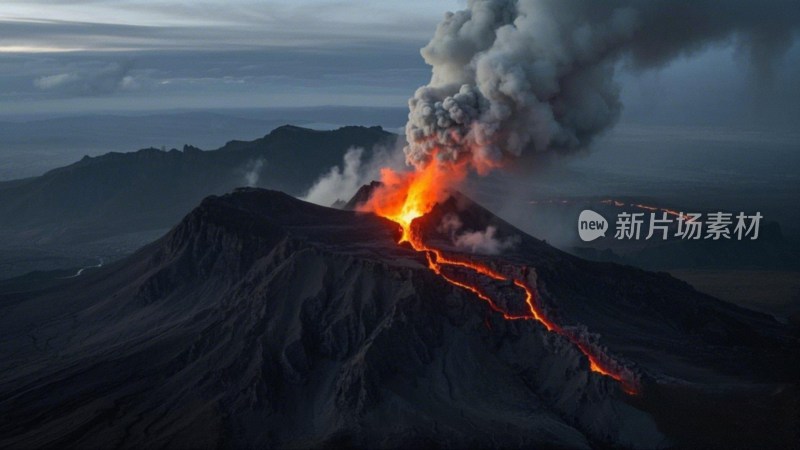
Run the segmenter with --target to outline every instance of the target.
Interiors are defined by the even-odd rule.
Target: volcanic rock
[[[598,348],[641,381],[641,391],[627,395],[617,381],[589,370],[589,360],[570,342],[533,321],[508,321],[473,294],[449,284],[427,268],[425,256],[397,243],[398,225],[370,214],[320,207],[271,190],[242,189],[231,194],[208,197],[165,236],[126,259],[54,287],[0,296],[0,447],[348,447],[514,447],[587,448],[599,446],[646,448],[726,442],[748,444],[751,428],[728,434],[728,421],[701,423],[706,434],[698,437],[676,416],[695,409],[694,401],[735,391],[755,410],[792,404],[798,345],[795,339],[771,318],[715,300],[668,276],[607,263],[592,263],[567,255],[520,231],[458,194],[415,223],[432,243],[453,254],[460,252],[437,227],[444,214],[458,214],[467,228],[481,229],[494,224],[501,236],[518,236],[519,245],[506,254],[493,256],[464,255],[503,271],[523,271],[551,318],[590,337]],[[788,408],[753,420],[772,420],[772,437],[760,443],[781,445],[791,433]],[[759,402],[763,391],[773,396]]]

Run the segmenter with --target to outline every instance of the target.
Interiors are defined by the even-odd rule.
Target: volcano
[[[497,279],[459,267],[449,267],[446,274],[490,294],[494,304],[434,273],[425,254],[400,241],[403,233],[396,223],[369,213],[320,207],[273,190],[241,189],[228,195],[208,197],[166,235],[124,260],[51,287],[1,294],[0,306],[0,447],[189,447],[544,447],[548,448],[781,447],[795,444],[798,408],[798,340],[791,330],[767,316],[716,300],[665,274],[575,258],[527,235],[461,194],[453,194],[413,223],[420,235],[446,257],[479,264],[509,278]],[[449,214],[457,214],[465,229],[483,230],[490,226],[516,245],[497,255],[466,254],[440,226]],[[536,298],[536,307],[564,332],[558,334],[537,320],[509,320],[525,311],[525,294],[511,280],[522,280]],[[598,372],[587,355],[594,355],[618,377]]]

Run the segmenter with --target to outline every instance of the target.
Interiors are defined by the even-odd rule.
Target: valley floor
[[[758,270],[683,270],[670,270],[670,274],[692,285],[699,291],[744,307],[773,315],[779,320],[800,325],[800,271]]]

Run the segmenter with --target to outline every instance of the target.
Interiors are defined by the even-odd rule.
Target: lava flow
[[[649,205],[641,203],[630,203],[629,206],[637,208],[648,211],[657,212],[661,211],[675,217],[683,217],[682,213],[672,209],[661,207]],[[601,200],[600,204],[601,203],[609,205],[613,205],[617,207],[621,207],[626,206],[624,202],[612,199]]]
[[[577,336],[549,320],[537,305],[534,291],[521,279],[506,276],[485,265],[472,261],[455,259],[444,255],[442,251],[424,243],[418,228],[412,227],[412,221],[426,214],[438,203],[447,197],[445,188],[464,180],[468,167],[464,164],[454,163],[442,164],[435,161],[414,172],[398,173],[389,169],[382,169],[382,186],[375,191],[369,201],[359,209],[375,213],[394,222],[401,227],[402,233],[399,243],[407,243],[415,250],[425,254],[430,269],[450,284],[469,291],[488,304],[491,309],[501,314],[507,320],[534,320],[544,326],[547,330],[565,337],[571,342],[588,358],[591,370],[618,381],[627,394],[636,394],[637,388],[636,383],[602,362],[595,350]],[[443,272],[443,266],[452,266],[468,270],[498,281],[511,281],[517,287],[524,291],[528,313],[519,315],[512,314],[500,307],[497,302],[475,285],[465,281],[457,280]]]

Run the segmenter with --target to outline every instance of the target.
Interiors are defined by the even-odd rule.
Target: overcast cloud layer
[[[0,115],[127,110],[328,105],[335,104],[389,106],[404,106],[416,88],[429,82],[431,72],[418,51],[430,40],[446,11],[466,8],[465,0],[381,2],[363,0],[315,1],[308,0],[199,2],[135,0],[26,1],[8,0],[0,3]],[[711,45],[694,48],[690,58],[678,58],[667,67],[645,73],[621,72],[623,112],[659,114],[666,120],[683,120],[683,116],[732,116],[795,124],[800,60],[797,39],[792,38],[784,57],[774,63],[773,87],[754,86],[742,48],[733,40],[711,40]],[[759,2],[767,10],[784,7],[790,2]],[[669,99],[653,95],[653,90],[670,92]]]
[[[402,3],[359,1],[184,2],[170,1],[82,1],[66,2],[41,0],[37,1],[8,1],[0,4],[0,104],[2,112],[33,113],[44,111],[89,111],[99,109],[165,109],[240,106],[301,106],[327,104],[373,105],[403,105],[414,87],[425,81],[428,71],[418,53],[446,9],[460,6],[456,1],[429,2],[415,1]]]

